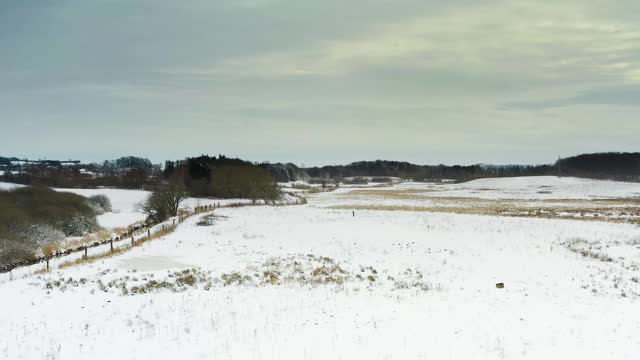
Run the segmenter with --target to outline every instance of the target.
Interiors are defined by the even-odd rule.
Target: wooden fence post
[[[355,217],[355,211],[353,211],[352,216]]]
[[[134,242],[134,237],[132,234],[131,241],[131,246],[133,247],[135,243]]]
[[[49,266],[49,257],[47,257],[46,262],[46,271],[49,271],[50,267]]]
[[[113,247],[113,239],[111,239],[110,242],[110,250],[112,254],[114,252]]]
[[[88,247],[86,246],[85,245],[84,252],[84,259],[86,260],[88,257],[87,251]]]
[[[150,236],[150,229],[147,230],[148,236],[146,237],[150,238],[151,234]]]

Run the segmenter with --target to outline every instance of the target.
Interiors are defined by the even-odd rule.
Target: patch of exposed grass
[[[41,251],[44,256],[49,256],[60,250],[60,245],[56,243],[48,243],[41,246]]]
[[[604,262],[614,262],[613,258],[602,252],[602,247],[599,243],[591,242],[579,238],[575,238],[561,244],[569,250],[584,257],[586,257]]]
[[[129,248],[123,247],[114,248],[113,252],[109,251],[102,253],[91,255],[86,258],[82,257],[77,259],[64,262],[58,266],[61,269],[81,264],[87,263],[91,263],[97,260],[111,257],[125,252]]]
[[[90,234],[78,239],[68,241],[64,244],[66,248],[73,248],[88,244],[91,244],[97,242],[103,241],[112,237],[113,233],[112,231],[102,230],[97,231],[97,232]]]
[[[45,267],[46,268],[39,269],[34,271],[33,274],[37,275],[42,274],[50,273],[50,269],[48,269]]]
[[[447,213],[475,215],[518,217],[575,220],[596,221],[607,222],[640,224],[640,208],[608,208],[604,207],[586,208],[579,208],[547,206],[519,206],[511,203],[500,201],[477,203],[470,202],[464,206],[461,204],[449,206],[422,206],[400,205],[339,205],[327,207],[331,209],[346,210],[402,211]]]
[[[386,190],[372,189],[368,188],[364,189],[353,190],[346,193],[340,195],[343,196],[370,196],[387,199],[398,199],[402,200],[407,199],[413,199],[424,198],[424,196],[420,196],[418,195],[441,191],[443,190],[429,189],[406,189]]]
[[[145,243],[149,241],[163,237],[173,232],[174,232],[177,227],[177,225],[168,225],[163,229],[157,230],[157,231],[153,233],[152,232],[150,236],[145,236],[141,238],[135,240],[134,245],[135,246],[140,246]]]
[[[251,279],[248,275],[243,275],[238,272],[232,272],[230,273],[226,273],[221,275],[221,278],[225,286],[234,285],[241,285],[252,280]]]

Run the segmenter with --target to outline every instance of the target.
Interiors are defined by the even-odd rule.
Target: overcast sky
[[[560,157],[587,151],[640,151],[640,1],[636,0],[347,0],[32,0],[26,1],[0,0],[0,155],[39,158],[70,158],[92,161],[137,154],[158,161],[202,154],[238,156],[256,161],[289,161],[311,165],[378,159],[405,160],[423,164],[444,163],[549,163]]]

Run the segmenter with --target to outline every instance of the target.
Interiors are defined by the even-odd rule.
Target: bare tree
[[[172,183],[162,187],[149,194],[145,201],[138,205],[138,210],[147,215],[147,222],[154,223],[158,223],[163,221],[172,216],[176,216],[180,205],[187,197],[187,191],[183,185],[176,183]]]

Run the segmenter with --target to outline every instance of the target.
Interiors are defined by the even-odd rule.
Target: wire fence
[[[89,256],[89,250],[108,245],[112,254],[116,251],[120,251],[127,246],[121,245],[130,242],[129,248],[134,247],[136,243],[146,241],[154,236],[171,230],[188,218],[192,216],[214,211],[215,209],[224,208],[233,208],[249,206],[257,206],[266,205],[265,203],[243,202],[223,204],[218,203],[200,206],[196,206],[193,210],[182,210],[180,214],[171,218],[164,222],[152,225],[140,224],[130,226],[128,230],[120,234],[115,235],[107,239],[100,240],[61,250],[57,250],[45,255],[41,255],[28,259],[18,260],[12,263],[0,266],[0,273],[7,273],[17,268],[31,266],[42,263],[43,265],[43,270],[49,270],[51,261],[75,254],[82,254],[82,259],[87,259]],[[306,199],[297,195],[288,193],[295,198],[295,202],[285,203],[288,205],[306,204]]]

